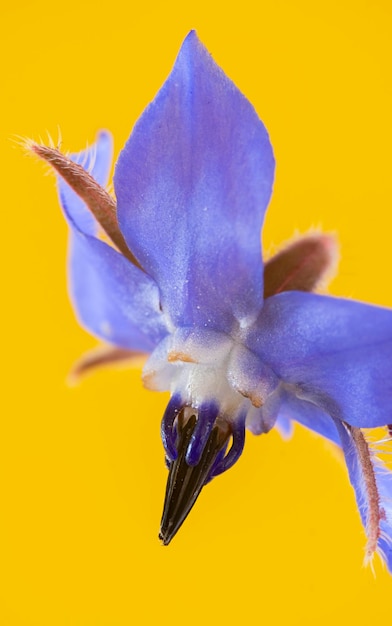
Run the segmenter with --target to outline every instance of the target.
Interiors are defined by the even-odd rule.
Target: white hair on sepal
[[[19,146],[23,149],[24,155],[30,157],[35,158],[37,155],[37,149],[40,147],[45,147],[46,145],[40,134],[37,141],[31,138],[18,135],[14,135],[13,141]],[[44,170],[44,176],[52,176],[54,172],[51,166]],[[53,140],[48,130],[47,131],[48,141],[53,144]],[[55,150],[59,150],[52,145],[51,144],[50,149]]]
[[[388,558],[383,549],[380,545],[380,541],[385,542],[390,550],[392,550],[392,499],[390,495],[392,483],[392,471],[374,454],[372,458],[376,482],[378,487],[380,516],[379,535],[377,545],[375,552],[379,555],[383,562],[388,563]]]
[[[50,134],[49,130],[46,130],[46,133],[48,140],[49,147],[53,149],[56,149],[55,143],[53,139],[51,134]]]
[[[61,150],[63,140],[62,138],[62,134],[61,129],[59,123],[57,126],[57,149]]]
[[[48,140],[49,147],[55,150],[60,150],[62,142],[62,137],[61,130],[59,125],[57,125],[57,141],[54,140],[52,135],[48,129],[45,130]],[[41,138],[40,139],[42,145],[46,145],[46,142],[43,142]]]
[[[34,156],[34,152],[33,148],[40,145],[45,147],[47,144],[43,139],[41,135],[38,136],[38,140],[35,140],[30,137],[17,134],[14,134],[10,139],[13,143],[22,148],[25,156]],[[57,142],[55,142],[49,130],[47,128],[45,132],[48,138],[49,147],[55,150],[60,150],[62,142],[62,136],[60,127],[58,124],[57,129]],[[68,157],[69,152],[63,153]]]
[[[351,442],[348,455],[357,458],[354,462],[357,467],[357,478],[356,483],[357,503],[365,528],[367,539],[364,563],[373,567],[372,561],[375,553],[380,554],[381,547],[380,542],[381,537],[388,537],[388,542],[392,532],[391,506],[386,495],[391,492],[388,480],[392,480],[392,472],[383,471],[384,465],[376,456],[374,452],[370,447],[364,433],[361,429],[344,424],[346,430],[350,436]]]

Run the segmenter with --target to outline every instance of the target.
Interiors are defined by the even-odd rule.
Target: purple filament
[[[161,424],[161,436],[166,455],[169,461],[174,461],[177,457],[176,440],[177,434],[175,424],[177,418],[183,408],[183,403],[179,394],[174,394],[171,398],[164,413]]]
[[[245,415],[231,424],[232,434],[232,444],[227,454],[221,460],[217,461],[216,465],[212,468],[211,477],[214,477],[224,472],[233,466],[242,454],[245,442]]]

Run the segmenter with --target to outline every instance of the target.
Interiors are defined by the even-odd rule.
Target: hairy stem
[[[361,430],[358,428],[346,424],[355,445],[361,467],[367,499],[368,506],[367,521],[366,525],[367,537],[366,557],[370,558],[377,549],[377,543],[380,536],[380,523],[384,516],[383,510],[380,506],[380,498],[378,489],[370,450],[367,442]]]

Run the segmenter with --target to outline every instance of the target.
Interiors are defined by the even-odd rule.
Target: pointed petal
[[[61,204],[71,230],[68,279],[70,295],[80,323],[96,336],[119,347],[136,351],[150,352],[167,332],[159,306],[159,293],[155,282],[121,254],[104,242],[96,238],[98,227],[97,223],[80,196],[73,191],[62,178],[58,181]],[[112,138],[107,132],[101,132],[95,144],[85,151],[71,155],[72,160],[87,169],[100,185],[106,184],[109,173],[112,153]]]
[[[369,560],[376,549],[386,563],[390,572],[392,573],[392,473],[381,461],[376,458],[369,449],[365,439],[359,429],[348,427],[337,420],[336,425],[339,431],[351,482],[355,491],[359,512],[368,537],[365,560]]]
[[[107,131],[101,131],[97,136],[96,142],[88,148],[78,153],[74,153],[70,155],[70,159],[76,163],[80,164],[85,170],[87,170],[100,186],[105,187],[108,183],[113,153],[113,143],[111,134]],[[80,230],[85,234],[96,235],[98,228],[97,222],[84,202],[61,177],[58,177],[58,190],[61,204],[66,216]]]
[[[214,62],[195,34],[191,32],[184,42],[171,74],[156,97],[139,119],[117,163],[114,180],[118,206],[119,223],[128,245],[144,268],[156,281],[161,291],[163,309],[168,312],[176,325],[196,324],[226,330],[232,327],[236,318],[243,321],[255,319],[262,303],[262,272],[260,230],[271,193],[274,167],[273,154],[266,130],[250,104]]]
[[[281,425],[282,421],[291,423],[293,419],[305,427],[339,445],[340,445],[340,439],[333,419],[325,412],[313,403],[298,399],[293,393],[286,393],[280,408],[278,416],[277,426]]]
[[[276,415],[269,416],[271,426],[275,425],[278,429],[284,438],[289,438],[292,433],[292,421],[294,420],[309,429],[337,444],[340,445],[340,438],[333,419],[328,414],[315,404],[302,399],[297,398],[291,389],[282,384],[272,396],[279,394],[279,400],[275,399],[272,408]],[[264,425],[268,424],[265,414],[265,405],[262,406],[257,415],[256,410],[249,411],[247,422],[247,428],[255,434],[260,434],[267,431]]]
[[[278,431],[282,438],[282,439],[287,440],[291,439],[293,432],[293,424],[291,420],[282,416],[278,416],[278,417],[275,423],[275,427]]]
[[[247,344],[284,382],[290,384],[296,397],[314,403],[327,413],[358,427],[375,427],[385,425],[392,421],[392,311],[358,302],[307,293],[287,292],[268,298],[256,326],[248,333]]]
[[[71,238],[69,265],[69,285],[70,295],[80,323],[96,336],[119,347],[136,351],[151,352],[167,332],[159,304],[159,292],[155,284],[148,276],[119,253],[105,243],[93,237],[83,234],[75,229]]]

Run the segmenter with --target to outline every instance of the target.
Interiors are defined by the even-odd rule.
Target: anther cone
[[[215,425],[212,429],[197,465],[189,465],[186,461],[186,455],[197,420],[194,414],[184,424],[178,423],[178,442],[177,446],[178,454],[177,458],[170,463],[164,506],[159,536],[164,546],[168,545],[187,517],[203,487],[210,479],[214,465],[218,459],[224,452],[231,433],[227,425]]]

